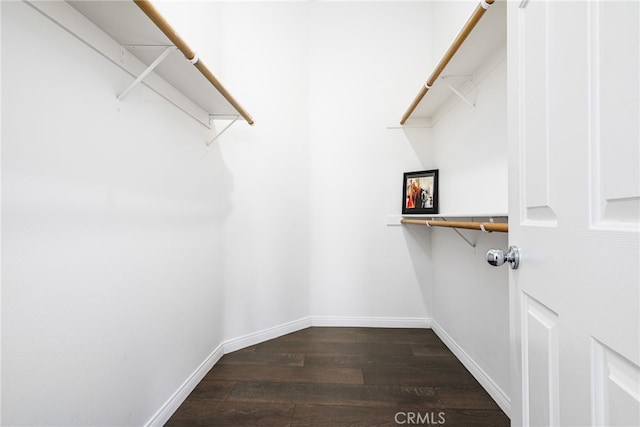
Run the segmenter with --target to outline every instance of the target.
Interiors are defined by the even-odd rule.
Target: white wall
[[[216,54],[207,49],[202,53],[213,58],[217,55],[224,60],[211,62],[211,67],[234,95],[255,118],[255,125],[236,124],[222,136],[218,144],[226,164],[231,171],[232,187],[230,216],[226,224],[225,257],[225,339],[232,339],[299,319],[309,315],[309,179],[308,141],[309,137],[309,94],[307,9],[305,4],[232,2],[196,4],[202,11],[196,15],[189,13],[193,26],[208,26],[208,16],[216,16],[219,23],[218,32],[220,51]],[[207,41],[194,37],[194,44],[207,46]]]
[[[435,154],[440,170],[440,211],[444,213],[457,214],[480,213],[506,213],[508,209],[507,178],[508,167],[506,141],[506,63],[504,59],[477,87],[467,94],[467,98],[475,103],[475,108],[471,108],[461,101],[434,126]]]
[[[434,306],[433,317],[438,326],[443,329],[484,372],[503,399],[509,401],[509,359],[508,268],[493,268],[486,263],[484,256],[489,248],[508,248],[508,234],[498,233],[487,234],[476,231],[460,231],[477,245],[474,249],[450,229],[431,229],[431,250],[434,268],[433,291]],[[506,102],[506,63],[504,61],[467,96],[475,101],[476,108],[472,109],[461,101],[435,125],[436,158],[440,170],[441,212],[457,214],[507,213],[507,155]]]
[[[311,173],[311,313],[316,316],[401,319],[430,317],[430,278],[422,263],[413,265],[409,250],[425,250],[418,243],[406,241],[401,227],[386,227],[386,215],[400,213],[402,177],[404,171],[430,167],[429,131],[424,129],[400,130],[386,128],[390,125],[398,125],[402,114],[417,92],[430,59],[429,38],[430,5],[425,3],[368,2],[364,3],[337,3],[314,3],[312,24],[310,169]],[[424,264],[430,262],[423,251]]]
[[[143,425],[223,340],[224,223],[231,209],[232,181],[219,149],[205,150],[205,129],[143,86],[136,87],[122,104],[114,98],[132,79],[76,39],[21,2],[2,2],[2,392],[2,425]]]
[[[231,338],[308,315],[327,320],[333,318],[428,318],[430,295],[428,260],[415,265],[409,256],[410,250],[425,250],[424,245],[406,241],[401,228],[385,226],[387,214],[400,214],[399,190],[403,171],[427,167],[433,150],[423,141],[429,138],[430,129],[388,130],[387,126],[396,125],[418,88],[430,61],[429,26],[431,5],[427,2],[208,2],[189,5],[198,13],[189,13],[177,4],[161,5],[168,17],[194,46],[207,46],[206,36],[213,36],[222,52],[199,51],[220,77],[256,118],[255,127],[234,127],[220,139],[222,153],[233,174],[232,214],[227,225],[227,306],[238,311],[226,317],[227,336]],[[208,17],[215,17],[218,34],[200,34],[191,28],[206,25]],[[287,267],[287,275],[273,273]],[[253,193],[259,202],[246,197]],[[256,180],[261,188],[255,194]]]

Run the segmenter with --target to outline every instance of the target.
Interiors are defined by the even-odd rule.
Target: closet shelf
[[[508,218],[508,213],[504,212],[493,212],[489,213],[485,212],[475,212],[473,213],[460,213],[426,214],[408,214],[402,215],[402,218],[411,219],[423,219],[446,218],[466,219],[469,218]]]
[[[436,114],[445,106],[452,96],[457,96],[470,106],[474,108],[474,103],[466,98],[467,93],[506,58],[506,1],[498,0],[481,0],[468,20],[404,114],[399,125],[404,125],[409,119],[417,121],[430,123]]]
[[[77,1],[57,2],[25,0],[34,8],[131,75],[133,83],[142,83],[207,127],[211,128],[211,120],[242,118],[249,124],[253,124],[254,120],[226,89],[148,0],[124,1]],[[122,87],[118,96],[119,101],[132,89],[131,87]]]

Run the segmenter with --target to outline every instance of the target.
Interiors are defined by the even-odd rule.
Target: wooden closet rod
[[[469,229],[480,230],[488,232],[508,232],[508,223],[479,222],[454,221],[411,219],[401,218],[401,224],[412,224],[432,226]]]
[[[430,87],[434,84],[447,65],[484,14],[489,6],[493,4],[495,0],[482,0],[478,5],[471,16],[453,42],[427,81],[413,101],[399,123],[403,126],[407,120],[425,95]]]
[[[250,125],[254,125],[254,120],[235,99],[197,56],[195,52],[191,49],[150,2],[149,0],[132,0],[156,25],[185,56],[222,95],[236,110]]]

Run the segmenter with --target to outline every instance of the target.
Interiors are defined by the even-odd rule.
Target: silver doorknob
[[[519,250],[516,246],[510,246],[508,251],[506,253],[500,249],[490,249],[486,254],[486,259],[489,264],[493,266],[500,266],[507,262],[512,270],[518,269],[520,257]]]

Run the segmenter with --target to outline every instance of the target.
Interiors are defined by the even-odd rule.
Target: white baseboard
[[[312,326],[311,319],[310,317],[305,317],[300,319],[253,333],[245,335],[241,337],[235,338],[228,340],[223,343],[224,352],[225,354],[264,342]]]
[[[405,318],[383,317],[310,316],[260,331],[225,341],[223,344],[225,354],[267,341],[294,332],[313,326],[336,327],[375,327],[398,328],[430,328],[431,323],[431,319],[427,318]]]
[[[432,320],[431,327],[436,334],[463,364],[489,394],[508,417],[510,417],[511,407],[510,398],[504,392],[491,378],[457,343],[451,336],[447,334],[437,322]]]
[[[199,383],[220,359],[225,354],[282,336],[311,326],[311,317],[306,317],[300,319],[240,337],[224,341],[218,346],[163,405],[145,425],[145,427],[160,426],[164,425]]]
[[[201,364],[178,389],[162,406],[151,418],[145,425],[145,427],[158,426],[164,425],[189,395],[212,368],[220,359],[223,355],[223,345],[219,344],[216,348]]]
[[[431,328],[431,318],[399,317],[367,317],[345,316],[311,316],[311,322],[312,326],[327,327],[367,327],[390,328]]]

